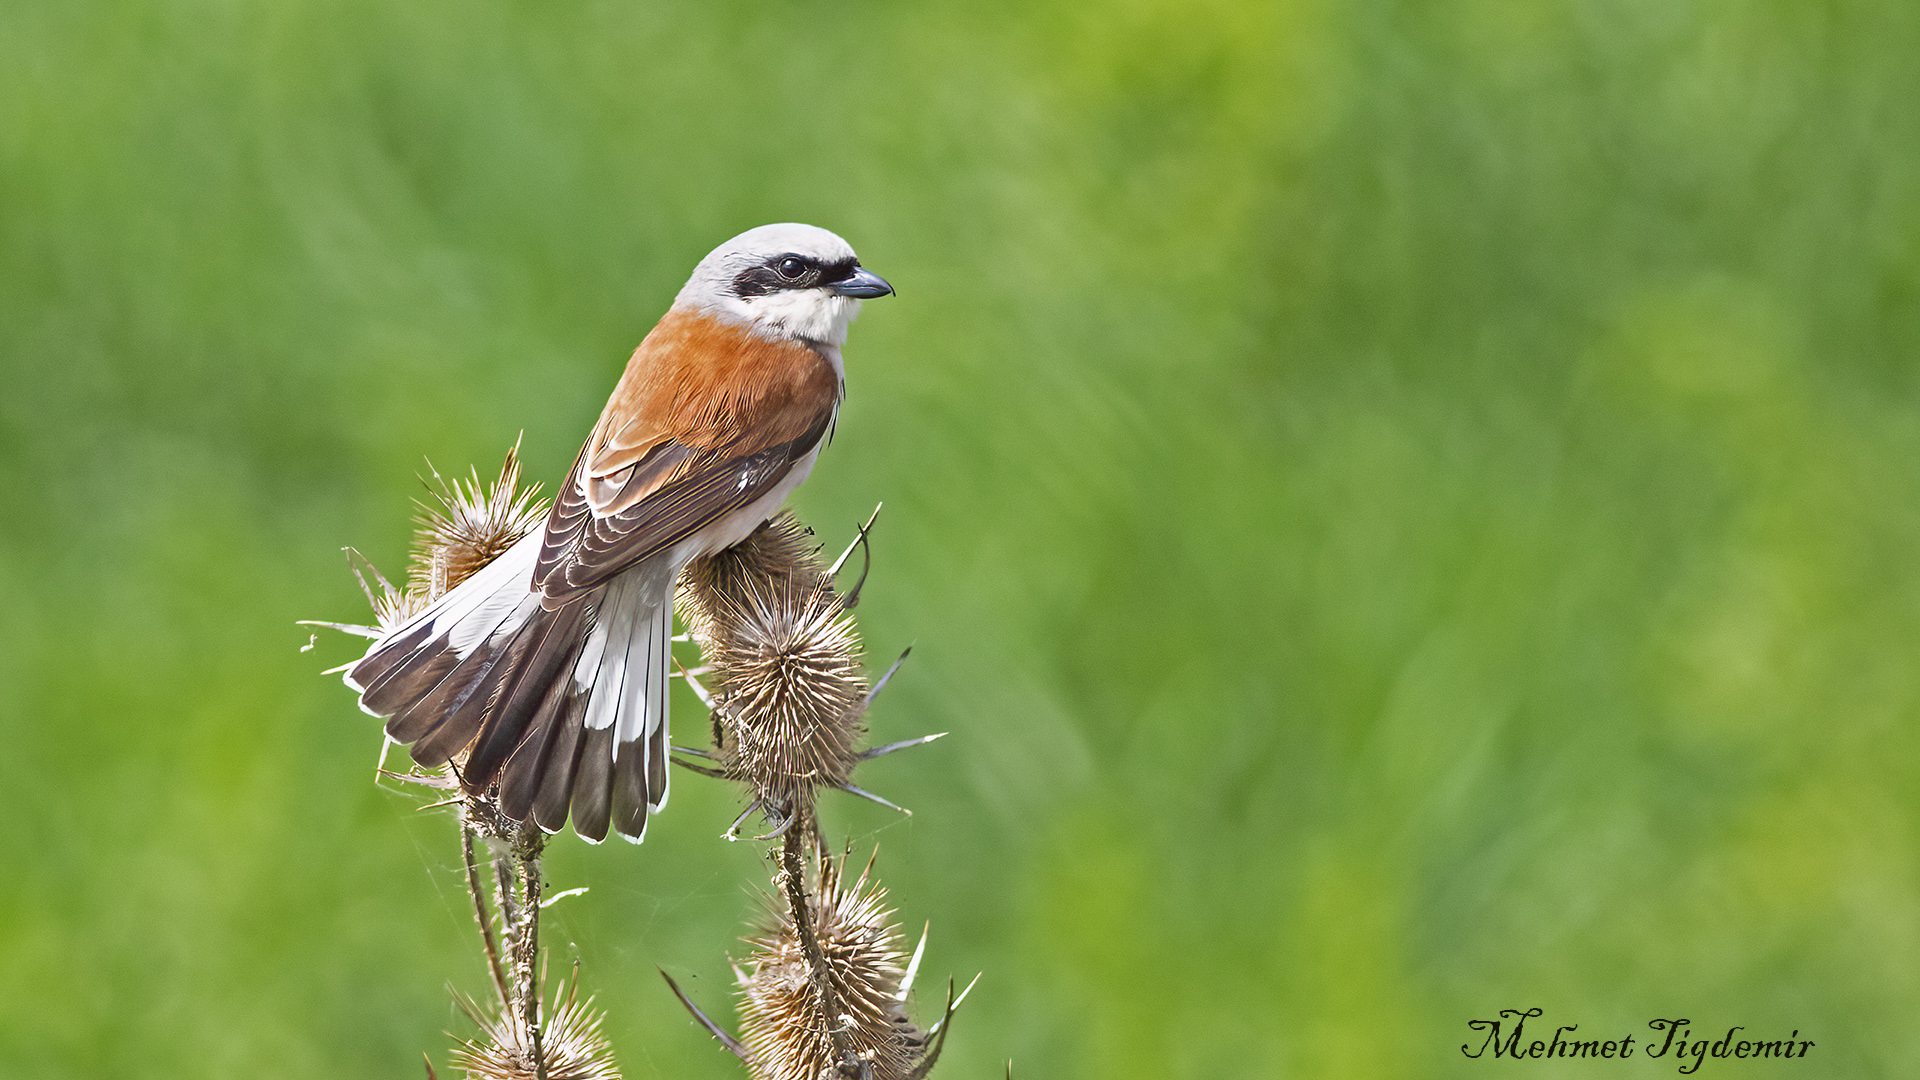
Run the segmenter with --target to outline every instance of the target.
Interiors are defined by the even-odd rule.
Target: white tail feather
[[[600,610],[603,619],[596,623],[575,674],[576,682],[590,695],[585,711],[584,724],[590,731],[610,728],[616,721],[624,695],[630,639],[633,634],[641,598],[635,595],[632,581],[622,578],[613,583]],[[587,663],[590,658],[595,662],[590,668]]]
[[[647,740],[667,722],[667,693],[669,684],[672,607],[663,601],[639,617],[635,632],[630,637],[626,668],[627,681],[614,737],[616,757],[620,747]],[[649,791],[649,809],[656,811],[665,803],[665,792]],[[639,748],[644,755],[651,752],[651,744]]]
[[[461,659],[471,654],[473,648],[501,627],[530,592],[532,570],[540,549],[540,535],[532,532],[477,572],[404,623],[387,631],[369,646],[366,656],[373,656],[386,644],[426,624],[431,628],[426,640],[431,641],[445,631]],[[343,680],[358,693],[366,689],[354,682],[349,673]]]

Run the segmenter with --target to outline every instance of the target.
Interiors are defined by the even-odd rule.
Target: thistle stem
[[[463,850],[467,885],[474,907],[474,912],[481,936],[488,963],[488,968],[503,1006],[510,1001],[508,985],[490,915],[487,911],[474,849],[474,830],[463,822],[462,830]]]
[[[522,884],[522,912],[515,970],[521,981],[520,1000],[521,1017],[533,1055],[536,1080],[547,1080],[546,1062],[543,1050],[539,1010],[540,998],[538,963],[538,926],[541,886],[538,858],[546,839],[535,829],[530,829],[531,837],[516,845],[514,854],[521,870]]]
[[[845,1033],[837,1021],[842,1011],[831,977],[831,970],[817,939],[803,860],[803,851],[813,830],[809,821],[807,828],[790,828],[783,839],[781,850],[784,886],[793,922],[809,971],[809,982],[821,1013],[827,1018],[829,1036],[837,1059],[843,1063],[855,1060]],[[795,815],[807,812],[796,806]]]

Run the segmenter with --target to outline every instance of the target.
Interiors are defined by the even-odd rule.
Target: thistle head
[[[431,501],[418,501],[415,541],[409,565],[409,589],[431,602],[497,558],[540,524],[547,514],[547,502],[539,498],[539,484],[521,488],[517,442],[506,454],[499,476],[485,488],[476,470],[470,469],[468,478],[445,479],[435,471],[430,489]]]
[[[478,1038],[463,1041],[451,1056],[453,1064],[464,1071],[469,1080],[532,1080],[543,1075],[548,1080],[621,1080],[611,1045],[602,1032],[602,1016],[593,1006],[592,998],[578,999],[578,971],[557,989],[539,1042],[545,1071],[536,1068],[535,1056],[524,1027],[509,1007],[490,1017],[483,1016],[471,1002],[461,999],[462,1009],[482,1027]]]
[[[852,884],[842,882],[840,861],[824,855],[818,861],[817,888],[808,890],[814,933],[831,979],[831,1015],[811,979],[799,932],[786,905],[770,901],[767,919],[746,941],[751,951],[739,968],[740,1040],[754,1080],[817,1080],[841,1076],[847,1062],[836,1051],[834,1034],[839,1034],[863,1074],[877,1080],[904,1080],[923,1058],[924,1037],[906,1016],[904,984],[907,960],[893,912],[884,904],[885,890],[870,880],[871,863]]]
[[[845,785],[858,758],[868,684],[862,669],[862,645],[841,596],[834,591],[803,528],[783,513],[733,549],[703,560],[683,576],[680,595],[683,613],[713,673],[715,744],[722,769],[748,785],[764,807],[786,816],[806,808],[815,787]]]

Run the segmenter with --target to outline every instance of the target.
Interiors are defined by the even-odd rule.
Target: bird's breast
[[[799,437],[835,407],[840,393],[840,376],[831,362],[803,341],[769,341],[728,320],[697,310],[676,309],[668,313],[635,351],[589,442],[589,456],[623,468],[621,450],[651,447],[667,439],[702,451],[745,445],[770,445]]]

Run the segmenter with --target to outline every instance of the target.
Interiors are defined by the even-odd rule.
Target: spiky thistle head
[[[741,1042],[754,1080],[817,1080],[839,1076],[844,1060],[835,1047],[835,1033],[872,1080],[905,1080],[923,1057],[926,1040],[906,1015],[903,988],[906,960],[893,912],[884,904],[885,890],[870,879],[871,862],[854,883],[843,883],[840,862],[822,854],[818,864],[818,887],[808,891],[814,933],[831,980],[831,1015],[812,981],[800,934],[788,906],[770,900],[765,924],[745,940],[752,950],[739,969]]]
[[[518,442],[507,452],[497,480],[485,488],[475,468],[464,481],[456,475],[451,481],[434,472],[430,501],[417,501],[415,542],[409,566],[409,588],[433,601],[505,552],[541,523],[547,512],[547,502],[539,497],[540,484],[521,488]]]
[[[578,998],[578,971],[557,989],[540,1040],[546,1080],[621,1080],[611,1045],[602,1032],[602,1015],[593,1007],[593,997]],[[490,1017],[483,1016],[472,1002],[460,998],[460,1006],[482,1029],[478,1038],[463,1041],[450,1057],[455,1066],[464,1070],[469,1080],[533,1080],[540,1075],[524,1027],[509,1007]]]
[[[391,631],[496,558],[540,524],[548,510],[547,501],[539,498],[540,484],[521,488],[517,442],[507,453],[497,480],[485,487],[474,469],[465,480],[448,480],[435,472],[429,488],[430,501],[417,500],[416,528],[405,586],[396,586],[361,555],[348,549],[353,569],[374,612],[376,627]]]
[[[687,566],[682,583],[682,599],[708,594],[737,595],[748,581],[812,588],[825,577],[812,531],[788,511],[782,510],[761,525],[743,543]],[[696,603],[695,616],[701,614]]]
[[[808,804],[814,787],[845,785],[856,762],[868,687],[862,668],[863,647],[841,596],[834,591],[803,529],[783,514],[737,547],[704,560],[683,577],[680,595],[684,614],[713,672],[716,747],[721,765],[729,775],[748,784],[763,806],[788,815]]]

